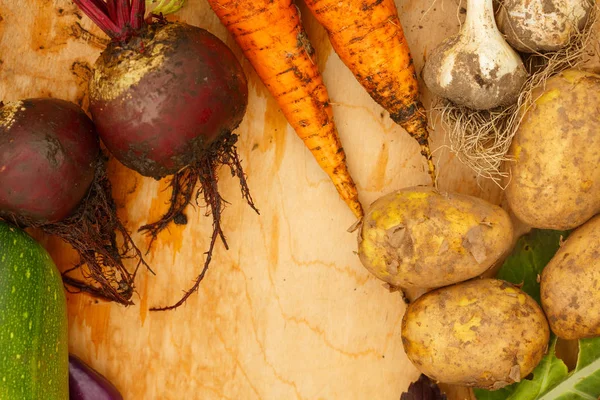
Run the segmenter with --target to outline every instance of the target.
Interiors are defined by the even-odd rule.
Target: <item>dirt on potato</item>
[[[600,101],[600,75],[574,70],[566,70],[548,80],[543,88],[537,89],[533,94],[534,102],[525,113],[521,124],[512,142],[509,152],[514,161],[507,164],[510,175],[505,193],[508,203],[515,214],[520,220],[535,228],[564,230],[576,228],[600,211],[600,116],[596,108]]]
[[[495,264],[508,250],[512,243],[513,230],[509,215],[501,208],[475,197],[453,193],[441,193],[430,187],[412,187],[393,192],[375,201],[367,211],[358,234],[358,251],[361,262],[373,274],[393,287],[408,288],[435,288],[463,281],[479,275]]]
[[[425,294],[408,306],[402,322],[402,341],[407,356],[422,373],[439,382],[486,389],[498,389],[521,380],[533,370],[546,352],[549,339],[549,327],[543,312],[535,300],[512,284],[498,279],[475,279],[439,289]]]
[[[600,302],[600,215],[593,218],[570,234],[568,238],[545,268],[542,274],[540,286],[542,305],[547,316],[552,330],[558,337],[569,340],[579,339],[600,336],[600,310],[598,306]]]

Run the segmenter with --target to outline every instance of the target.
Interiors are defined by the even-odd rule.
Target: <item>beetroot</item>
[[[185,209],[200,193],[209,207],[213,222],[213,233],[204,266],[194,285],[174,306],[159,308],[155,310],[171,309],[181,305],[198,286],[207,271],[216,241],[219,236],[227,249],[225,237],[220,225],[220,216],[224,203],[218,191],[216,170],[222,164],[229,166],[232,174],[240,179],[243,196],[255,211],[235,145],[238,136],[231,132],[241,123],[247,107],[248,95],[247,81],[241,66],[229,48],[215,36],[203,29],[182,23],[169,22],[161,16],[151,16],[145,20],[145,0],[73,0],[112,40],[98,59],[90,83],[90,111],[102,140],[117,160],[142,175],[159,179],[169,176],[172,193],[169,209],[162,218],[140,228],[152,236],[152,242],[171,222],[186,223]],[[195,187],[199,181],[200,185],[197,193]]]
[[[6,215],[13,213],[40,223],[51,223],[59,221],[68,216],[82,200],[94,178],[95,164],[100,152],[98,138],[91,120],[74,104],[63,100],[29,99],[5,105],[0,111],[0,214]]]
[[[121,261],[126,257],[134,257],[144,264],[143,258],[116,214],[116,208],[111,195],[111,187],[105,172],[105,159],[100,150],[98,137],[93,122],[77,105],[63,100],[53,99],[28,99],[3,105],[0,109],[0,217],[23,227],[39,228],[48,234],[57,236],[69,243],[79,252],[81,262],[74,269],[86,267],[82,275],[86,280],[73,277],[70,270],[63,274],[63,281],[72,287],[123,304],[130,304],[135,273],[129,273]],[[117,233],[122,237],[123,245],[117,244]]]
[[[210,145],[224,135],[230,134],[241,122],[246,110],[248,93],[246,79],[241,67],[230,50],[217,38],[203,29],[179,23],[149,25],[136,37],[124,42],[111,42],[97,62],[90,86],[90,110],[103,142],[115,157],[125,165],[143,175],[160,178],[170,175],[191,164],[200,160]],[[143,51],[139,50],[143,43]]]

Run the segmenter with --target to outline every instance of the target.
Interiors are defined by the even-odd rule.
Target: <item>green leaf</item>
[[[580,340],[577,364],[574,370],[570,372],[564,362],[556,356],[555,349],[557,339],[553,334],[550,341],[548,352],[533,371],[531,379],[527,379],[496,391],[491,391],[476,389],[475,394],[478,400],[596,400],[600,398],[600,338],[586,339]],[[540,291],[538,277],[544,268],[559,248],[562,239],[566,239],[569,232],[563,231],[541,230],[533,230],[519,239],[512,253],[506,260],[496,276],[499,278],[517,284],[522,285],[522,289],[540,303]]]
[[[567,377],[541,396],[537,400],[597,400],[600,395],[600,338],[579,340],[579,351],[577,364],[574,370]]]
[[[512,253],[505,261],[497,274],[497,278],[505,280],[522,286],[521,289],[527,293],[540,304],[540,287],[538,281],[538,276],[560,247],[561,240],[568,236],[568,231],[542,230],[534,230],[529,233],[519,238]]]
[[[146,7],[151,10],[152,13],[157,15],[161,14],[164,16],[174,13],[181,9],[185,5],[185,0],[146,0]]]

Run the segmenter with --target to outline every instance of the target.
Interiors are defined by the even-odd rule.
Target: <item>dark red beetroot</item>
[[[112,199],[110,184],[105,174],[104,163],[94,125],[87,115],[75,104],[59,99],[28,99],[3,105],[0,109],[0,217],[23,227],[36,227],[51,235],[55,235],[71,244],[79,253],[81,261],[78,267],[85,267],[84,277],[89,278],[86,282],[72,276],[68,270],[63,276],[64,282],[78,289],[125,304],[129,304],[133,289],[134,274],[130,274],[123,265],[122,257],[136,257],[143,263],[141,256],[116,214],[116,208]],[[122,247],[117,244],[117,232],[125,242]]]
[[[247,82],[241,66],[229,48],[215,36],[200,28],[181,23],[172,23],[159,16],[145,20],[145,0],[73,0],[101,29],[113,39],[96,62],[94,74],[90,82],[90,110],[101,138],[107,147],[121,163],[143,175],[159,179],[171,175],[172,196],[169,209],[161,219],[141,228],[155,238],[170,222],[183,223],[187,221],[184,211],[194,196],[196,183],[200,182],[200,191],[210,208],[213,220],[213,234],[203,269],[195,284],[175,306],[158,308],[162,310],[178,307],[196,290],[208,267],[216,240],[219,236],[228,247],[219,223],[223,202],[218,192],[216,168],[224,163],[229,166],[232,174],[240,179],[244,198],[254,208],[235,147],[237,136],[231,132],[241,123],[245,113],[248,97]]]
[[[238,62],[229,48],[213,35],[197,27],[178,23],[146,25],[141,35],[124,42],[111,42],[96,63],[94,74],[90,84],[90,110],[104,144],[120,162],[141,174],[159,179],[174,174],[183,168],[200,160],[212,143],[229,134],[241,123],[246,110],[248,93],[246,79]]]
[[[100,150],[98,138],[92,122],[79,107],[72,103],[61,100],[39,99],[30,99],[7,104],[0,111],[0,213],[5,216],[9,213],[20,215],[38,223],[51,223],[59,221],[68,216],[82,200],[92,183]]]

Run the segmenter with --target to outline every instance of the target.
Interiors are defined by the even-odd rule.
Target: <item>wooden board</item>
[[[400,323],[405,307],[399,293],[391,293],[362,267],[356,255],[356,236],[345,231],[355,220],[289,125],[246,60],[204,0],[192,0],[174,17],[209,30],[227,42],[241,61],[250,82],[249,109],[239,130],[239,149],[260,217],[241,201],[238,182],[221,170],[220,188],[224,197],[231,202],[222,216],[230,247],[228,252],[219,244],[210,270],[199,291],[175,312],[150,313],[148,307],[175,302],[199,272],[212,230],[202,208],[190,213],[186,227],[174,226],[160,236],[148,260],[158,275],[140,274],[134,306],[127,307],[99,302],[84,295],[68,295],[70,349],[113,381],[127,399],[358,399],[396,400],[418,373],[404,355],[400,338]],[[69,0],[0,0],[0,99],[7,101],[44,95],[70,100],[87,108],[87,82],[93,64],[108,40]],[[305,26],[316,50],[318,62],[333,101],[335,116],[353,175],[358,185],[361,201],[366,205],[388,191],[429,182],[417,145],[371,100],[332,50],[324,31],[300,4]],[[459,28],[458,0],[396,0],[418,71],[422,68],[425,53]],[[130,231],[158,217],[165,208],[167,182],[143,178],[111,160],[109,171],[120,213]],[[480,182],[445,149],[444,131],[433,131],[433,146],[440,171],[440,188],[475,195],[499,204],[502,191],[491,182]],[[70,250],[55,239],[40,237],[62,270],[69,267],[76,258]],[[457,390],[452,399],[468,398],[470,392]],[[148,240],[136,233],[133,237],[144,247]],[[427,105],[431,96],[425,91],[423,97]]]

